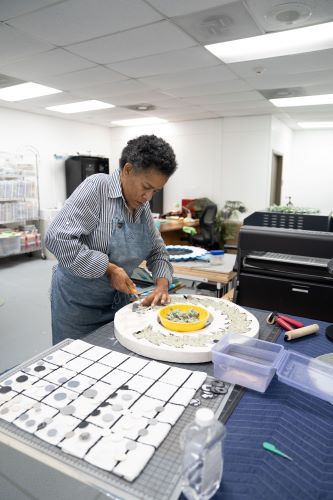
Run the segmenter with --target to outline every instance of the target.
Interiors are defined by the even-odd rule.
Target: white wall
[[[293,135],[293,143],[292,160],[289,171],[285,189],[292,198],[293,203],[298,206],[319,208],[323,214],[333,210],[333,130],[305,130],[303,131],[295,131]]]
[[[63,203],[66,197],[64,163],[64,159],[54,160],[54,154],[67,155],[82,153],[109,157],[110,151],[109,128],[80,123],[75,121],[56,118],[25,112],[0,108],[0,151],[14,151],[26,145],[30,145],[37,149],[40,155],[39,170],[41,208],[55,208],[59,202]]]
[[[127,141],[142,134],[154,134],[166,140],[174,148],[178,164],[178,169],[165,186],[164,191],[164,212],[169,211],[184,198],[208,197],[218,203],[220,199],[218,185],[216,180],[220,173],[221,157],[221,135],[222,119],[206,120],[171,123],[159,125],[141,127],[115,128],[110,130],[111,138],[111,163],[117,165],[121,152]]]
[[[283,156],[282,175],[281,205],[288,203],[289,189],[289,183],[290,171],[292,167],[292,153],[294,132],[282,122],[275,117],[272,117],[271,132],[271,151],[279,155]],[[271,173],[271,164],[270,162],[270,175]],[[270,193],[270,183],[268,187]]]

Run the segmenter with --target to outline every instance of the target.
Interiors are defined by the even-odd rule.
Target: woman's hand
[[[154,290],[141,302],[143,306],[148,306],[152,305],[153,306],[157,304],[157,303],[161,303],[162,305],[170,303],[171,301],[168,291],[169,285],[167,278],[158,278],[156,282],[156,286]]]
[[[135,285],[126,272],[123,268],[117,266],[113,263],[109,262],[107,270],[107,274],[109,278],[110,284],[112,288],[121,292],[128,294],[137,294],[136,286]]]

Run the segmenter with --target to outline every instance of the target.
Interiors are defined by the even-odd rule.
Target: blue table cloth
[[[219,490],[213,499],[234,500],[333,500],[333,405],[282,383],[275,376],[264,395],[248,389],[227,423],[227,437],[225,441],[224,454],[225,459],[223,479]],[[285,342],[283,331],[276,342],[285,347],[309,356],[314,357],[333,351],[333,344],[325,336],[326,323],[316,321],[320,326],[320,331],[316,334],[291,342]],[[268,441],[293,458],[292,462],[262,449],[262,441]],[[306,324],[312,324],[314,321],[298,318]]]

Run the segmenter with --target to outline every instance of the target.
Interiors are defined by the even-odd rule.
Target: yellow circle
[[[159,318],[163,326],[168,329],[173,331],[180,332],[190,332],[199,330],[205,327],[209,317],[209,311],[203,307],[191,304],[174,304],[163,307],[159,312]],[[173,311],[177,310],[183,312],[187,312],[191,309],[193,309],[199,313],[199,319],[193,322],[177,322],[167,319],[168,314]]]

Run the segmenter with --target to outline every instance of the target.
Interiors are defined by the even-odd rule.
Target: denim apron
[[[75,276],[71,272],[58,264],[52,278],[51,297],[52,323],[52,333],[53,345],[66,338],[80,338],[113,320],[116,311],[128,303],[129,299],[128,295],[113,289],[106,274],[101,277],[92,279]],[[107,250],[109,261],[124,269],[129,276],[140,263],[147,258],[152,248],[152,242],[144,214],[141,215],[140,223],[131,223],[125,222],[123,216],[118,212],[114,219],[106,225],[111,227],[111,235]],[[110,231],[107,227],[105,230]]]

